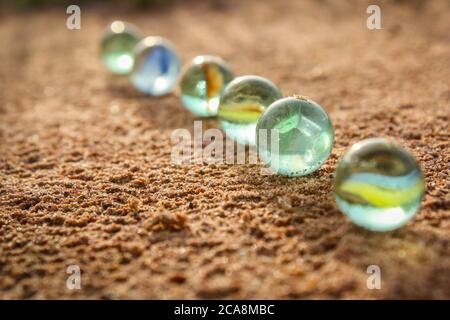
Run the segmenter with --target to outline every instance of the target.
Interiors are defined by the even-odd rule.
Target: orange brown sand
[[[138,9],[101,4],[82,5],[82,30],[70,31],[65,28],[65,7],[51,7],[17,13],[3,11],[0,15],[0,202],[0,298],[112,299],[223,298],[433,298],[450,299],[450,207],[449,105],[450,7],[447,1],[381,1],[382,31],[366,29],[367,1],[233,1],[174,1],[167,6]],[[175,128],[192,129],[195,118],[184,109],[176,95],[149,99],[135,91],[126,79],[109,75],[98,58],[99,39],[107,23],[117,18],[134,22],[147,34],[166,36],[179,46],[185,64],[198,54],[217,54],[230,63],[237,75],[255,74],[270,78],[287,95],[305,95],[320,103],[329,113],[335,127],[336,143],[330,159],[315,173],[302,179],[260,175],[258,165],[172,165],[170,135]],[[427,188],[421,210],[410,224],[392,233],[372,233],[354,226],[336,208],[331,189],[332,175],[338,159],[355,141],[374,136],[389,137],[410,150],[423,167]],[[79,265],[82,273],[81,290],[66,289],[66,266]],[[367,266],[380,265],[382,275],[381,290],[367,290]],[[211,118],[203,123],[204,128],[217,127],[217,121]]]

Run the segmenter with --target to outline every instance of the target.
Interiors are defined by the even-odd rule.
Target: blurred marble
[[[257,121],[266,108],[275,101],[282,98],[282,94],[278,88],[270,81],[264,78],[257,76],[248,75],[239,77],[230,82],[225,88],[220,103],[218,113],[221,126],[229,137],[241,144],[255,145],[255,133]]]
[[[101,58],[106,67],[113,73],[121,75],[129,74],[132,69],[134,61],[134,56],[133,52],[137,44],[142,38],[140,33],[134,25],[121,21],[114,21],[106,30],[101,41]]]
[[[152,96],[161,96],[170,93],[174,88],[177,82],[181,67],[181,60],[175,46],[169,41],[160,37],[146,37],[137,44],[134,52],[135,62],[130,77],[133,84],[139,91]]]
[[[425,188],[423,175],[417,162],[409,152],[385,139],[375,138],[361,141],[352,146],[339,163],[336,169],[334,181],[334,191],[336,202],[341,211],[347,215],[355,224],[373,231],[388,231],[396,229],[404,225],[411,220],[419,208]]]
[[[234,78],[230,68],[221,58],[214,56],[197,56],[186,69],[183,74],[180,81],[180,94],[181,100],[185,107],[195,115],[203,117],[213,116],[217,115],[221,95],[226,85]]]

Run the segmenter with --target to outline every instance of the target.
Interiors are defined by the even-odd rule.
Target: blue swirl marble
[[[131,80],[134,86],[140,91],[148,95],[157,96],[165,95],[171,92],[175,86],[181,69],[181,61],[175,47],[168,41],[162,38],[156,37],[147,37],[138,44],[135,51],[135,61],[131,75]]]

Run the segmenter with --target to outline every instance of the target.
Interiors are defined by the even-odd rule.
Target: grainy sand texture
[[[82,3],[82,30],[67,30],[65,6],[55,6],[19,11],[3,8],[0,16],[0,299],[57,299],[280,298],[294,299],[327,298],[450,299],[450,158],[449,154],[450,76],[450,6],[448,1],[378,1],[382,14],[382,30],[366,29],[368,1],[230,1],[172,1],[166,5],[141,8],[104,3]],[[137,92],[126,79],[110,75],[99,60],[99,40],[106,25],[116,18],[136,23],[145,34],[166,36],[177,45],[186,64],[198,54],[217,54],[230,63],[236,75],[255,74],[271,79],[287,95],[306,95],[323,105],[332,119],[336,138],[334,149],[326,164],[310,176],[298,178],[260,175],[261,165],[193,164],[176,165],[171,162],[171,133],[179,127],[192,131],[195,117],[187,112],[175,94],[160,98],[149,98]],[[377,136],[390,138],[411,151],[423,168],[427,187],[421,210],[408,225],[391,233],[373,233],[354,226],[336,207],[331,189],[333,172],[340,157],[356,141]],[[81,290],[69,290],[66,285],[68,265],[78,265],[81,270]],[[381,269],[381,290],[367,289],[367,266],[378,265]],[[203,120],[203,128],[219,127],[216,119]]]

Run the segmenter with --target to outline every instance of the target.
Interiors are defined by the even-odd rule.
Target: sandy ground
[[[0,35],[0,298],[158,298],[450,298],[449,121],[450,40],[449,36],[450,6],[447,1],[381,1],[383,30],[366,29],[366,1],[321,1],[187,1],[140,10],[92,5],[82,6],[82,30],[70,31],[65,28],[65,7],[17,13],[1,13]],[[107,23],[117,18],[133,21],[147,34],[163,35],[177,44],[186,63],[199,54],[217,54],[229,62],[237,75],[256,74],[272,79],[285,93],[306,95],[322,104],[330,114],[337,135],[334,150],[326,164],[311,176],[293,179],[260,175],[258,165],[173,165],[170,159],[172,131],[177,128],[192,129],[195,118],[184,109],[176,95],[153,99],[137,93],[126,80],[109,75],[98,58],[99,39]],[[427,189],[421,210],[410,224],[392,233],[372,233],[353,226],[335,206],[331,189],[332,173],[340,156],[355,142],[373,136],[389,137],[410,150],[422,165],[426,178]],[[367,266],[377,264],[382,270],[381,290],[367,290]],[[81,290],[66,289],[67,267],[74,264],[81,268]],[[203,127],[217,127],[216,119],[207,119]]]

